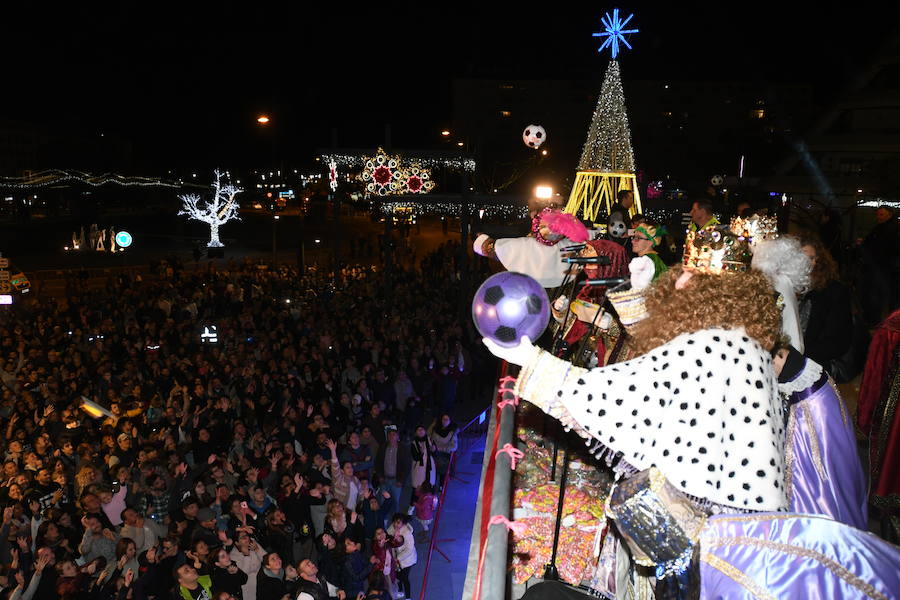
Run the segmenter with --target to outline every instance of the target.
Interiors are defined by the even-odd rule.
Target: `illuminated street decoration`
[[[409,166],[401,171],[401,182],[400,193],[417,194],[424,194],[429,192],[433,189],[435,184],[431,179],[431,171],[422,167],[417,163],[413,163]]]
[[[215,174],[215,182],[211,185],[214,189],[214,196],[212,200],[202,203],[201,197],[196,194],[188,194],[179,196],[183,203],[182,209],[177,215],[188,215],[190,219],[195,219],[209,224],[211,232],[207,247],[224,247],[219,238],[219,226],[233,219],[240,219],[238,212],[238,204],[235,199],[236,195],[244,191],[232,185],[223,183],[221,173],[216,169]]]
[[[58,185],[70,182],[82,183],[94,187],[111,184],[127,187],[137,186],[142,187],[180,187],[178,183],[166,181],[159,178],[125,176],[111,173],[95,175],[83,171],[55,169],[48,169],[32,173],[23,177],[0,177],[0,188],[27,189]]]
[[[115,242],[119,247],[124,248],[128,248],[132,244],[133,240],[132,235],[128,232],[123,230],[115,234]]]
[[[475,172],[476,160],[457,156],[444,158],[422,157],[413,157],[409,160],[416,162],[423,168],[436,169],[442,168],[451,171],[456,171]],[[350,169],[364,167],[369,157],[361,154],[352,154],[328,153],[321,156],[323,163],[328,164],[334,161],[338,166]]]
[[[459,202],[450,202],[446,201],[432,202],[424,199],[419,201],[388,200],[381,202],[379,207],[382,214],[395,217],[414,216],[418,217],[428,215],[446,217],[460,217],[462,213],[462,208]],[[507,222],[528,218],[528,206],[517,203],[505,202],[486,204],[477,208],[480,218],[501,219]]]
[[[329,162],[329,185],[332,192],[336,191],[338,184],[338,179],[337,166],[336,162],[333,160]]]
[[[366,192],[380,196],[386,196],[400,189],[402,185],[401,181],[400,160],[399,156],[388,155],[380,146],[375,156],[366,158],[364,169],[361,175],[362,180],[366,183]]]
[[[605,28],[604,32],[597,32],[592,34],[593,37],[605,37],[602,45],[598,48],[598,52],[602,52],[605,48],[610,48],[612,59],[616,60],[619,50],[619,42],[623,44],[630,50],[632,47],[625,38],[625,34],[637,33],[639,29],[624,29],[634,15],[631,14],[623,20],[620,20],[619,13],[619,8],[614,8],[611,17],[608,12],[601,19]]]

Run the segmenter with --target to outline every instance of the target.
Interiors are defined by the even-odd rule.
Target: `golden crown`
[[[777,217],[754,214],[747,218],[737,217],[732,218],[730,225],[730,230],[735,234],[748,240],[751,245],[755,245],[758,241],[766,239],[774,239],[778,237],[778,232]]]
[[[684,248],[683,263],[685,267],[703,272],[717,274],[737,271],[744,272],[749,270],[752,258],[752,252],[749,238],[737,235],[732,231],[721,226],[709,226],[699,230],[688,232]]]

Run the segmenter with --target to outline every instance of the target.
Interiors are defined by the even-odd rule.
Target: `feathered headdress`
[[[546,208],[536,217],[533,226],[534,228],[538,228],[543,224],[554,234],[563,236],[575,242],[581,243],[589,240],[590,238],[587,228],[573,215],[563,212],[558,209]]]

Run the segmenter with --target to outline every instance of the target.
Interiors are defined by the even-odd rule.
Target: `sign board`
[[[0,258],[0,269],[5,269],[9,267],[9,260],[6,258]]]
[[[12,286],[8,282],[2,281],[4,282],[0,282],[0,293],[7,293],[12,291]]]
[[[0,281],[9,281],[10,279],[10,275],[9,271],[4,270],[0,270]]]
[[[13,299],[12,295],[6,294],[0,294],[0,305],[9,305],[13,304]]]

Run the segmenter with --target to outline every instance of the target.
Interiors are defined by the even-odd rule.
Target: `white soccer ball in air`
[[[541,126],[532,124],[525,128],[522,135],[524,144],[531,148],[536,149],[542,145],[546,140],[547,136],[545,129]]]
[[[713,175],[710,181],[712,185],[716,187],[721,186],[724,182],[724,177],[720,175]]]

